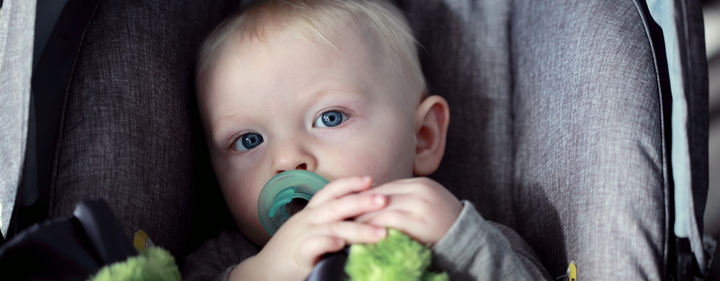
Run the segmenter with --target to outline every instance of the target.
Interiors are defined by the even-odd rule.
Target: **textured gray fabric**
[[[216,280],[221,279],[223,275],[227,277],[228,270],[244,260],[257,254],[261,250],[250,241],[238,230],[225,230],[215,239],[208,240],[202,245],[198,251],[187,256],[185,266],[182,272],[182,280]]]
[[[484,220],[469,201],[464,200],[461,214],[442,239],[432,246],[434,268],[447,272],[451,280],[552,280],[549,274],[537,259],[533,250],[509,228]]]
[[[577,263],[579,279],[624,280],[663,280],[666,268],[668,233],[668,192],[666,160],[664,156],[662,118],[658,82],[649,41],[638,8],[630,1],[565,1],[543,2],[518,0],[513,3],[512,41],[514,133],[515,153],[514,187],[518,219],[516,231],[534,248],[554,278],[563,275],[571,259]]]
[[[515,252],[526,268],[534,268],[538,269],[545,279],[552,279],[537,255],[527,242],[518,235],[515,231],[508,227],[488,220],[487,223],[501,232],[503,236],[507,239],[513,252]]]
[[[229,276],[231,272],[234,268],[236,266],[230,266],[216,278],[214,279],[217,281],[224,281],[228,280]]]
[[[32,55],[36,6],[35,1],[11,0],[5,0],[0,13],[0,144],[0,197],[0,227],[3,237],[6,236],[14,205],[21,174],[25,151],[28,121],[28,108],[30,101],[30,83],[32,67]]]
[[[424,1],[404,0],[398,3],[406,15],[421,46],[420,57],[424,73],[427,79],[430,94],[443,96],[450,105],[450,121],[445,155],[439,169],[431,177],[445,186],[459,198],[471,201],[484,218],[512,227],[514,223],[512,183],[512,136],[510,52],[509,28],[511,1],[501,0],[470,1],[462,0]]]
[[[541,265],[532,249],[514,232],[509,228],[484,220],[469,201],[463,200],[464,206],[459,216],[443,238],[431,248],[433,252],[433,270],[447,272],[451,280],[551,280],[549,274]],[[233,266],[258,253],[259,249],[243,236],[239,230],[223,231],[219,237],[208,241],[201,246],[200,250],[188,256],[182,276],[184,280],[222,280],[227,279],[228,269]]]
[[[112,209],[130,238],[136,230],[144,230],[156,244],[166,248],[179,258],[185,256],[190,235],[195,229],[191,228],[197,185],[193,164],[196,153],[194,140],[203,139],[200,129],[192,130],[192,116],[197,119],[193,81],[194,62],[198,47],[207,32],[238,5],[234,1],[102,1],[83,39],[69,83],[59,129],[49,197],[49,218],[54,219],[69,216],[77,202],[102,197]]]
[[[660,106],[652,54],[638,9],[629,1],[578,1],[555,3],[540,3],[525,1],[399,1],[425,50],[420,54],[431,93],[446,97],[450,105],[451,119],[445,157],[439,170],[432,176],[460,198],[472,201],[484,217],[516,229],[533,247],[554,277],[564,275],[570,260],[577,260],[581,277],[604,279],[612,277],[662,279],[665,271],[667,222]]]

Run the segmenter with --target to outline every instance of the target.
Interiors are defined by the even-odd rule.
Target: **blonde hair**
[[[399,10],[393,5],[383,0],[268,0],[257,2],[242,13],[225,20],[205,41],[200,50],[197,69],[197,76],[199,80],[218,60],[228,42],[235,40],[262,40],[270,31],[292,31],[311,40],[326,43],[337,50],[333,42],[340,36],[338,27],[349,26],[354,27],[363,34],[369,35],[369,40],[376,42],[386,71],[395,77],[404,76],[424,94],[426,90],[426,83],[422,73],[415,40],[407,21]]]

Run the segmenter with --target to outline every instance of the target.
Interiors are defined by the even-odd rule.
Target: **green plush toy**
[[[112,264],[104,267],[94,276],[89,279],[91,281],[116,281],[120,280],[127,281],[155,280],[160,281],[181,281],[181,275],[172,255],[167,251],[158,247],[149,247],[139,251],[139,255],[129,258],[125,261]]]
[[[446,273],[434,273],[429,271],[429,267],[432,259],[432,254],[429,248],[412,239],[398,230],[392,229],[388,229],[388,236],[376,244],[355,244],[350,247],[350,253],[344,269],[352,281],[389,281],[393,280],[406,281],[413,281],[417,280],[430,281],[445,281],[449,280]]]
[[[344,269],[352,281],[445,281],[449,280],[446,273],[435,273],[428,271],[433,256],[430,249],[397,230],[388,228],[388,236],[376,244],[355,244],[350,247],[350,252]],[[139,251],[140,255],[129,258],[125,261],[116,263],[103,267],[96,275],[91,277],[88,281],[138,281],[147,280],[170,281],[180,281],[181,277],[178,269],[171,254],[162,248],[156,247],[150,247]]]

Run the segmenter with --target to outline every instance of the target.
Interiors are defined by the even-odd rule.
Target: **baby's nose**
[[[295,169],[296,170],[307,170],[307,165],[306,163],[302,163],[302,164],[297,165]],[[279,174],[286,171],[284,170],[278,170],[277,169],[276,174]]]

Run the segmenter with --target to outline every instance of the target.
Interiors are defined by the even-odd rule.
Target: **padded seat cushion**
[[[664,278],[668,236],[668,192],[666,163],[663,154],[662,108],[652,50],[640,8],[631,1],[574,1],[538,3],[524,0],[508,1],[467,1],[455,0],[433,1],[408,1],[398,1],[416,32],[417,38],[422,47],[420,54],[430,93],[444,96],[450,104],[451,118],[445,156],[439,170],[432,176],[460,198],[472,201],[485,218],[514,228],[535,250],[553,277],[564,275],[571,260],[577,263],[580,278],[597,278],[618,280],[659,279]]]
[[[404,10],[422,46],[420,56],[431,94],[443,95],[450,103],[451,119],[445,157],[438,171],[432,176],[460,198],[470,200],[485,218],[513,228],[534,248],[554,279],[564,274],[570,260],[577,261],[579,277],[616,280],[663,279],[668,252],[668,202],[667,165],[663,155],[662,112],[653,55],[640,11],[633,2],[619,0],[532,2],[525,0],[397,0],[397,4]],[[190,234],[198,231],[198,221],[214,222],[218,216],[228,216],[197,196],[218,188],[212,177],[197,117],[192,80],[195,53],[206,32],[237,7],[236,1],[118,1],[104,0],[87,32],[69,84],[58,141],[50,197],[50,217],[68,217],[76,202],[99,197],[105,198],[129,235],[142,228],[157,243],[180,257],[193,249]]]
[[[516,229],[535,249],[554,277],[564,274],[569,262],[574,260],[578,268],[578,278],[597,278],[609,280],[661,280],[665,278],[668,247],[669,222],[667,168],[664,150],[661,95],[650,42],[640,7],[631,1],[582,1],[542,3],[520,0],[514,2],[512,27],[513,103],[515,116],[513,141],[515,145],[514,183],[517,217]]]
[[[197,50],[207,32],[238,6],[237,1],[123,1],[103,0],[100,5],[81,42],[69,84],[59,128],[49,196],[49,215],[50,219],[69,217],[78,202],[102,197],[112,209],[130,238],[136,230],[144,230],[155,243],[168,249],[178,258],[187,254],[191,234],[200,227],[191,224],[198,197],[205,185],[199,183],[213,184],[199,172],[206,170],[208,163],[196,161],[206,148],[199,124],[194,93],[194,67]],[[214,217],[204,217],[204,221],[213,221]]]

